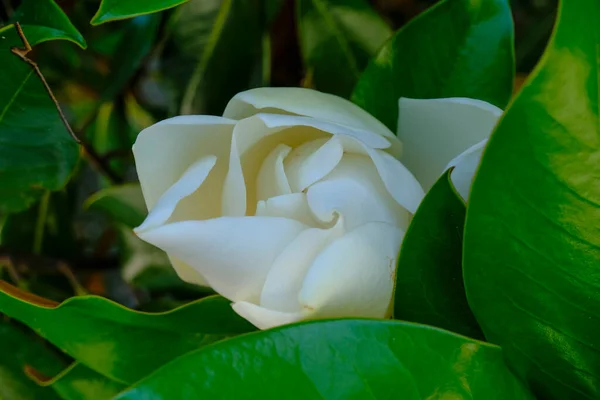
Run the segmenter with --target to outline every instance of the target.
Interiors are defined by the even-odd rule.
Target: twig
[[[5,268],[9,276],[14,283],[14,284],[19,285],[21,284],[21,278],[14,265],[10,257],[6,256],[0,256],[0,269]]]
[[[62,262],[58,262],[57,267],[58,271],[62,273],[66,278],[71,286],[76,296],[83,296],[89,294],[84,288],[79,282],[75,275],[72,271],[68,266],[68,265]]]
[[[43,195],[40,202],[38,212],[36,224],[34,233],[34,237],[32,250],[34,255],[38,255],[42,253],[41,252],[43,244],[43,240],[47,217],[48,212],[48,208],[50,197],[50,191],[46,191]]]
[[[25,35],[19,23],[15,21],[14,25],[18,35],[23,43],[24,47],[20,48],[16,47],[11,48],[11,52],[17,56],[23,61],[32,67],[37,76],[39,77],[46,91],[53,102],[66,129],[75,142],[82,146],[83,150],[88,156],[91,162],[111,180],[115,183],[122,183],[123,179],[111,169],[109,164],[105,162],[99,154],[90,145],[86,143],[73,131],[62,110],[59,103],[36,63],[27,57],[27,54],[33,50]]]
[[[77,143],[81,144],[80,140],[72,130],[56,98],[36,63],[27,57],[27,54],[32,51],[32,48],[24,34],[23,30],[18,22],[15,22],[14,26],[15,26],[17,33],[22,41],[24,46],[23,48],[15,47],[11,48],[11,52],[16,55],[22,60],[31,66],[42,82],[49,96],[55,105],[59,113],[61,119],[67,130],[71,136]]]

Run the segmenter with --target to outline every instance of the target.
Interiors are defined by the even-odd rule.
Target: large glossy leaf
[[[297,7],[298,31],[305,67],[316,89],[345,97],[349,97],[361,73],[367,64],[369,58],[376,54],[380,47],[392,34],[392,30],[365,0],[298,0]]]
[[[25,368],[31,365],[45,373],[52,374],[59,372],[67,363],[61,359],[37,337],[0,318],[0,399],[36,400],[43,399],[53,400],[60,398],[49,388],[40,387],[25,374]]]
[[[14,212],[29,208],[45,191],[60,189],[66,184],[77,161],[79,151],[78,146],[67,130],[57,108],[40,78],[31,66],[11,51],[13,47],[25,47],[13,25],[0,29],[0,63],[2,72],[0,75],[0,141],[0,212]]]
[[[338,320],[315,322],[288,326],[235,338],[186,355],[172,362],[119,396],[118,400],[151,398],[172,400],[195,398],[226,399],[391,399],[395,398],[408,400],[449,398],[456,399],[531,399],[530,395],[505,366],[500,348],[427,326],[391,321],[359,320]]]
[[[404,237],[397,267],[393,314],[395,319],[411,321],[438,327],[473,338],[482,339],[483,335],[468,305],[463,282],[462,263],[462,242],[466,208],[462,200],[455,191],[450,180],[450,169],[439,178],[429,191],[421,203]]]
[[[75,297],[59,304],[28,294],[0,281],[0,311],[24,323],[84,365],[106,376],[123,383],[135,382],[165,363],[189,351],[233,335],[253,330],[250,324],[234,313],[226,299],[218,296],[209,297],[186,305],[166,313],[152,314],[136,312],[100,297],[91,296]]]
[[[55,376],[50,378],[45,376],[35,369],[30,369],[28,372],[31,378],[35,380],[39,386],[51,388],[64,400],[105,400],[110,399],[125,389],[124,385],[114,381],[92,370],[80,363],[76,362]]]
[[[420,98],[468,97],[486,101],[504,109],[511,95],[514,72],[513,25],[508,0],[444,0],[410,22],[385,44],[379,53],[369,64],[354,90],[352,100],[368,111],[395,131],[398,117],[398,101],[400,97]]]
[[[193,51],[194,68],[189,78],[181,103],[181,114],[207,114],[220,115],[231,97],[237,93],[259,84],[262,71],[262,35],[263,35],[261,2],[257,0],[224,0],[220,2],[218,12],[215,17],[216,1],[194,0],[183,8],[177,20],[174,35],[185,41],[180,48],[189,55]],[[188,35],[194,31],[201,36],[193,39]],[[208,26],[211,32],[206,35]],[[189,7],[189,15],[185,9]]]
[[[50,40],[61,39],[71,41],[77,44],[82,48],[86,48],[86,43],[83,37],[70,21],[54,0],[24,0],[10,20],[19,22],[31,46]]]
[[[600,163],[599,92],[600,4],[597,0],[572,1],[561,1],[557,26],[552,40],[537,68],[499,124],[489,143],[472,189],[465,227],[464,272],[468,300],[488,339],[502,346],[512,369],[529,382],[541,399],[595,399],[600,397],[600,240],[598,229],[600,218]]]
[[[129,18],[161,11],[177,6],[184,3],[189,0],[146,0],[142,1],[138,0],[102,0],[99,8],[97,12],[91,20],[91,25],[98,25],[107,22]]]

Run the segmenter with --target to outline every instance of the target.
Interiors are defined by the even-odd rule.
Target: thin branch
[[[61,119],[67,130],[73,139],[80,145],[81,141],[72,130],[56,98],[36,63],[27,57],[27,54],[32,51],[32,48],[24,34],[23,30],[18,22],[15,22],[14,26],[15,26],[17,33],[24,44],[24,48],[15,47],[11,48],[11,52],[19,57],[23,61],[30,65],[38,76],[43,84],[49,96],[55,105],[59,113]]]
[[[87,143],[74,133],[61,108],[59,103],[36,63],[27,57],[27,54],[33,50],[25,35],[19,23],[15,21],[14,25],[19,36],[24,46],[23,48],[15,47],[11,48],[11,52],[17,56],[23,61],[32,67],[37,76],[39,77],[46,91],[53,102],[65,127],[75,142],[82,146],[83,150],[88,156],[91,162],[101,171],[114,183],[122,183],[123,179],[111,169],[110,165]]]
[[[40,201],[37,219],[34,232],[33,249],[33,253],[37,255],[41,254],[42,250],[44,234],[48,213],[48,209],[50,198],[50,191],[45,191]]]

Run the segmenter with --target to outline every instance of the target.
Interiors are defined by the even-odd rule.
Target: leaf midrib
[[[22,82],[17,89],[13,94],[8,102],[0,114],[0,125],[2,122],[6,114],[10,108],[24,89],[25,86],[34,71],[31,69],[25,77]]]

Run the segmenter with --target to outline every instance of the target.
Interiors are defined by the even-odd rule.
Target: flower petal
[[[222,214],[226,216],[254,215],[257,199],[257,189],[256,184],[262,164],[271,152],[281,144],[292,148],[298,146],[307,141],[328,136],[325,132],[306,126],[268,126],[263,119],[264,115],[257,115],[238,122],[234,129],[229,163],[229,168],[223,189]]]
[[[204,277],[200,273],[190,266],[177,258],[172,256],[168,256],[170,262],[180,279],[186,282],[197,285],[202,286],[210,286]]]
[[[285,172],[288,177],[292,191],[297,192],[301,192],[331,172],[338,164],[343,157],[344,149],[340,141],[337,136],[333,136],[329,140],[323,139],[317,139],[306,143],[294,149],[285,160]]]
[[[232,304],[233,310],[258,328],[263,330],[300,321],[303,317],[302,313],[294,313],[282,312],[268,309],[246,301],[240,301]]]
[[[502,114],[502,110],[484,101],[462,98],[433,99],[429,100],[400,98],[399,103],[398,137],[403,142],[404,150],[400,159],[416,177],[425,190],[428,190],[444,171],[444,167],[454,158],[470,147],[489,137],[499,118]]]
[[[229,168],[223,184],[222,200],[221,209],[221,214],[225,216],[240,217],[246,215],[247,205],[247,190],[242,167],[237,143],[238,143],[237,129],[239,125],[235,126],[231,144],[229,160]]]
[[[303,309],[314,312],[313,318],[361,317],[384,318],[388,311],[394,286],[396,262],[404,232],[396,227],[385,223],[374,222],[365,224],[334,241],[319,254],[313,263],[304,281],[299,298]]]
[[[232,133],[235,121],[224,118],[211,116],[181,116],[162,121],[143,130],[138,136],[133,148],[137,172],[148,209],[152,209],[162,194],[177,181],[190,165],[205,155],[213,155],[224,162],[223,169],[218,165],[213,172],[217,175],[225,174]],[[220,197],[220,190],[214,195]],[[219,210],[214,211],[217,215]]]
[[[175,210],[178,203],[184,198],[192,194],[201,186],[216,163],[217,157],[208,154],[190,166],[185,172],[180,179],[167,190],[163,194],[156,203],[143,223],[134,230],[136,233],[163,225],[171,216]],[[193,212],[189,214],[189,219],[193,219]]]
[[[473,146],[455,158],[448,164],[447,168],[455,167],[452,171],[450,177],[455,188],[465,202],[468,200],[473,179],[480,162],[481,157],[487,143],[487,139],[486,139]]]
[[[305,193],[292,193],[292,194],[273,197],[263,201],[259,201],[257,205],[256,216],[269,217],[278,217],[294,219],[308,226],[316,226],[320,224],[315,219],[308,205],[307,197]]]
[[[269,154],[263,162],[261,167],[258,173],[256,185],[257,187],[256,192],[257,200],[265,200],[277,196],[291,194],[292,192],[284,168],[284,159],[291,152],[291,147],[280,144]]]
[[[344,235],[344,224],[341,217],[333,227],[326,229],[311,228],[303,231],[291,242],[275,260],[267,276],[261,296],[260,305],[266,308],[286,312],[297,312],[301,310],[298,296],[306,274],[316,256],[332,241]]]
[[[343,125],[354,127],[375,133],[396,141],[394,134],[382,123],[358,106],[343,98],[317,91],[303,88],[258,88],[239,93],[230,100],[223,114],[225,118],[240,119],[245,118],[260,112],[267,113],[287,113],[306,116],[319,120],[328,121]]]
[[[387,190],[396,201],[410,212],[414,214],[424,196],[424,192],[420,184],[410,171],[399,161],[388,153],[380,150],[365,148],[366,152],[371,158]]]
[[[204,221],[186,221],[173,223],[139,233],[140,238],[158,247],[197,270],[217,292],[234,301],[244,300],[258,303],[264,282],[274,260],[301,231],[307,228],[304,224],[291,219],[266,217],[223,217]]]
[[[410,214],[405,208],[398,204],[386,189],[371,159],[367,156],[351,154],[345,154],[338,166],[322,180],[312,185],[307,192],[308,205],[317,218],[324,222],[332,221],[335,211],[343,216],[346,229],[351,230],[368,222],[385,222],[406,229],[410,220]]]
[[[390,140],[374,132],[342,124],[316,119],[311,117],[291,115],[271,114],[266,114],[262,113],[257,115],[263,120],[267,127],[272,128],[279,128],[301,126],[311,127],[333,135],[339,135],[354,138],[359,140],[371,148],[386,149],[390,147]]]

